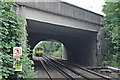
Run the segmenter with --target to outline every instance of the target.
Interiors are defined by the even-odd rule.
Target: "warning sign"
[[[22,51],[22,47],[14,47],[13,50],[13,56],[14,60],[13,67],[15,70],[16,71],[22,71],[22,63],[20,57],[21,59]]]
[[[13,50],[13,56],[17,56],[15,55],[20,56],[22,55],[22,47],[14,47]]]

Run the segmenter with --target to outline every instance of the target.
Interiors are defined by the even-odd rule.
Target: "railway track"
[[[50,77],[50,72],[48,71],[48,67],[47,69],[45,62],[44,64],[44,60],[40,60],[41,63],[44,69],[48,76],[50,80],[52,80],[51,75]]]
[[[40,67],[40,68],[36,70],[40,73],[42,73],[37,75],[39,76],[36,78],[41,79],[47,79],[48,80],[49,77],[49,80],[67,80],[69,79],[65,76],[67,75],[65,75],[57,68],[50,63],[45,59],[43,58],[44,59],[37,60],[37,64],[39,64],[35,66],[38,67]],[[44,74],[44,76],[47,75],[46,77],[42,77],[43,76],[43,75]],[[44,73],[46,73],[45,75]],[[42,74],[42,76],[40,75]],[[41,67],[41,66],[42,66],[43,67]],[[43,72],[43,71],[44,71],[45,72]]]
[[[67,80],[78,80],[82,79],[82,77],[74,73],[71,73],[73,72],[68,69],[58,64],[56,64],[48,58],[44,56],[44,60],[45,58],[47,62],[48,61],[50,64],[52,66],[63,75],[64,75]]]
[[[93,71],[88,69],[81,66],[74,65],[62,60],[58,59],[53,61],[56,61],[61,64],[67,65],[68,66],[74,70],[77,71],[78,74],[82,72],[83,73],[88,77],[90,78],[101,78],[109,80],[111,80],[111,77],[106,76]],[[90,76],[91,77],[89,77],[89,76]]]
[[[35,70],[37,74],[36,77],[37,78],[45,79],[45,78],[49,79],[49,77],[44,68],[41,62],[36,60],[37,61],[34,61]],[[42,74],[41,75],[41,73],[42,73]]]
[[[96,79],[94,80],[98,79],[107,80],[111,80],[111,77],[106,76],[95,72],[87,69],[83,67],[74,65],[63,61],[59,61],[63,64],[69,66],[69,68],[73,69],[72,70],[78,74],[82,74],[85,78],[90,79]]]
[[[79,67],[63,61],[59,60],[55,60],[52,58],[45,55],[42,56],[43,60],[40,60],[41,65],[42,65],[44,70],[48,76],[49,78],[49,80],[59,80],[57,79],[64,80],[111,80],[111,78],[97,73],[87,69],[83,67]]]

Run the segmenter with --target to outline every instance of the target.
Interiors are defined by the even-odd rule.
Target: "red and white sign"
[[[22,71],[22,63],[20,58],[22,54],[22,47],[14,47],[13,50],[13,56],[14,60],[13,67],[15,70],[16,71]]]
[[[22,47],[14,47],[13,50],[13,57],[17,56],[21,56],[22,54]]]

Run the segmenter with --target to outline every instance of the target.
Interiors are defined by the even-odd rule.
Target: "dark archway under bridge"
[[[53,39],[59,41],[64,44],[63,52],[62,56],[63,54],[63,59],[65,59],[72,63],[76,63],[84,66],[96,66],[96,44],[97,32],[93,32],[91,31],[85,30],[74,28],[67,27],[59,25],[50,24],[50,23],[41,22],[33,20],[28,19],[27,21],[28,27],[27,25],[28,38],[28,42],[31,47],[31,48],[35,48],[33,47],[39,42],[43,40],[49,39]]]
[[[70,62],[75,63],[77,63],[84,66],[96,66],[101,65],[102,49],[102,30],[103,22],[102,18],[103,16],[94,12],[81,8],[77,6],[72,5],[68,3],[59,1],[60,0],[53,0],[56,2],[37,2],[36,0],[33,2],[18,2],[18,5],[16,11],[18,13],[25,19],[27,20],[27,22],[28,42],[32,49],[38,42],[39,42],[43,40],[50,39],[56,40],[61,42],[64,44],[63,49],[63,53],[62,57]],[[49,1],[51,0],[46,0]]]

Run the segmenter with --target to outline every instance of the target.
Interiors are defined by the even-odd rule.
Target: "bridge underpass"
[[[67,27],[58,25],[51,24],[38,21],[28,19],[27,21],[28,27],[27,25],[28,38],[28,42],[32,49],[33,48],[34,48],[37,43],[44,40],[50,39],[60,41],[64,46],[63,45],[64,49],[62,54],[62,58],[67,60],[72,63],[76,63],[84,66],[96,66],[97,61],[96,58],[96,44],[97,32],[94,32],[80,29]]]
[[[45,40],[51,39],[59,41],[64,44],[63,49],[63,53],[62,58],[68,60],[68,61],[73,63],[77,63],[84,66],[97,66],[101,64],[101,60],[102,48],[101,44],[102,40],[101,33],[100,33],[102,25],[103,25],[102,17],[103,16],[95,13],[76,6],[72,5],[68,3],[56,1],[57,2],[40,2],[34,1],[36,2],[24,2],[18,3],[18,6],[16,11],[25,19],[27,20],[27,22],[28,42],[32,49],[38,42]]]
[[[37,2],[38,0],[33,1],[35,2],[18,2],[18,5],[16,11],[19,14],[25,19],[27,20],[27,26],[25,29],[27,30],[28,36],[28,43],[31,47],[33,49],[37,43],[41,42],[39,41],[50,40],[56,40],[62,43],[63,43],[63,49],[62,58],[67,60],[69,62],[74,64],[76,63],[83,66],[96,66],[101,65],[101,60],[103,52],[102,51],[102,33],[101,35],[103,23],[102,18],[104,16],[95,13],[76,6],[70,4],[65,2],[57,1],[59,0],[53,0],[56,2]],[[37,75],[40,76],[42,72],[40,71],[40,67],[39,65],[35,65],[36,70],[38,67],[38,70],[37,71],[41,73]],[[82,73],[82,75],[87,75],[88,77],[88,74],[84,73],[83,74],[84,70]],[[35,61],[35,64],[37,63],[41,63],[39,61]],[[70,74],[72,74],[68,72],[66,70],[65,72]],[[50,64],[49,60],[48,63],[49,64]],[[50,69],[48,68],[48,70],[52,70]],[[81,70],[80,68],[80,72],[81,74]],[[47,0],[45,1],[50,1],[48,0]],[[53,70],[52,74],[54,72]]]

